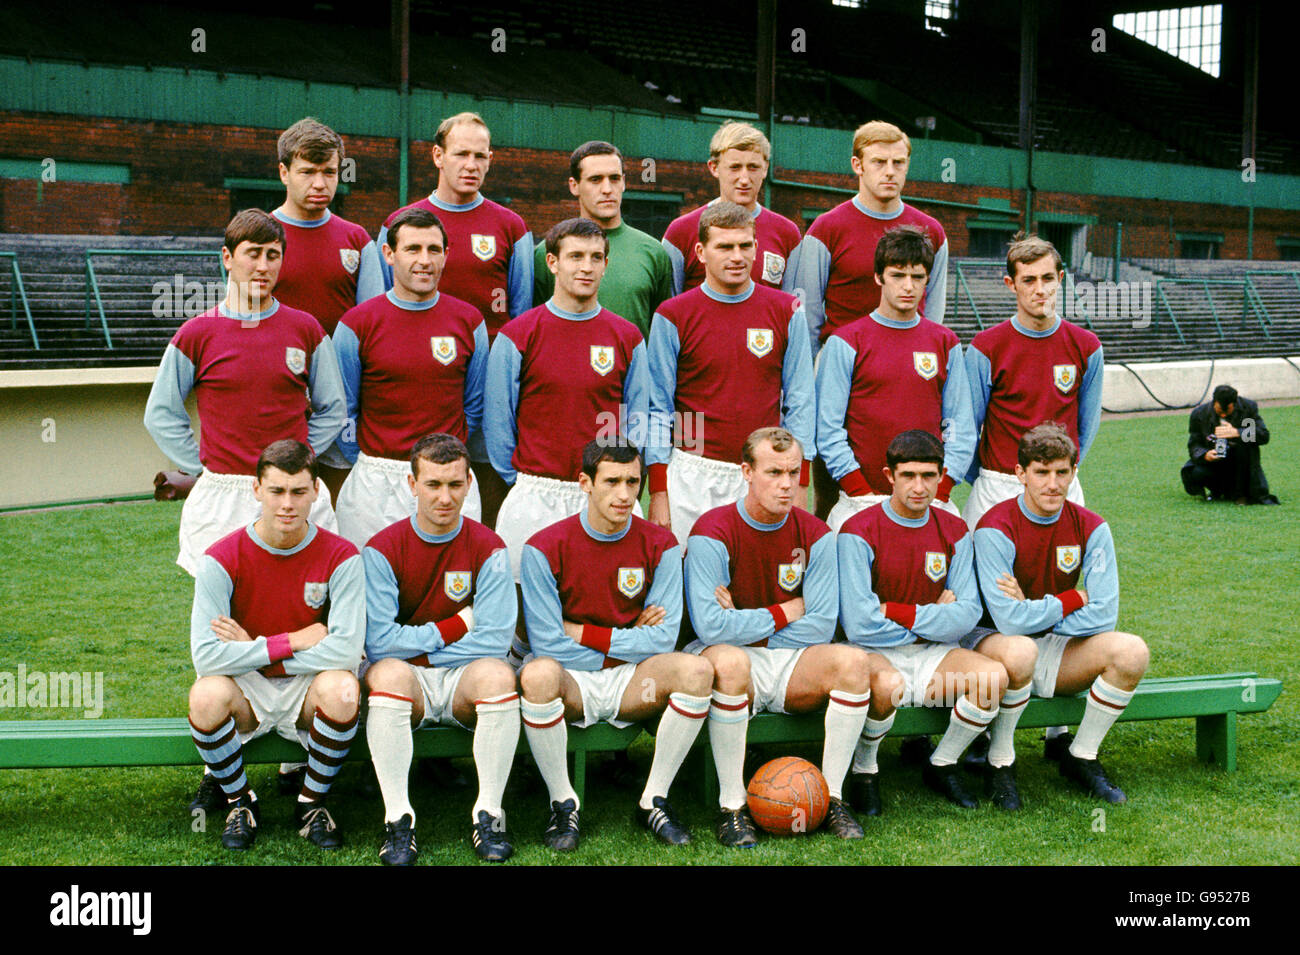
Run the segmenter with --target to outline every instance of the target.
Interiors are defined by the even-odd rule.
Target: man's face
[[[458,123],[448,131],[444,146],[434,145],[432,151],[434,164],[440,171],[439,186],[446,184],[447,189],[466,202],[471,201],[482,187],[491,161],[490,138],[487,128],[477,123]]]
[[[778,452],[772,448],[770,441],[761,441],[754,450],[754,465],[742,461],[742,475],[749,485],[747,497],[762,510],[773,515],[787,515],[794,505],[795,495],[801,492],[799,480],[802,463],[802,453],[797,443],[784,451]]]
[[[594,480],[584,472],[579,475],[579,487],[589,495],[590,509],[604,521],[615,527],[622,527],[628,522],[640,493],[642,477],[640,459],[625,463],[602,461],[598,463]]]
[[[339,165],[338,152],[333,150],[327,159],[316,164],[297,154],[293,157],[289,166],[279,163],[280,179],[286,188],[289,204],[313,216],[322,214],[333,199],[338,185]]]
[[[755,231],[745,228],[725,229],[714,226],[709,229],[707,242],[696,244],[695,252],[713,283],[721,288],[738,292],[748,284],[756,253]]]
[[[752,209],[757,201],[768,169],[768,163],[758,151],[731,148],[725,151],[716,159],[709,160],[708,168],[719,182],[721,199]]]
[[[222,260],[232,282],[254,304],[269,299],[275,286],[282,263],[283,249],[281,242],[257,243],[246,240],[239,243],[233,253],[226,247],[222,246]]]
[[[418,474],[408,475],[408,484],[416,498],[418,519],[423,528],[440,535],[453,529],[460,515],[463,504],[470,488],[472,479],[469,472],[467,461],[463,457],[444,464],[438,464],[420,457],[417,461]]]
[[[1025,489],[1025,495],[1031,510],[1043,516],[1050,516],[1059,512],[1063,506],[1068,488],[1074,477],[1076,469],[1066,457],[1047,463],[1032,461],[1026,469],[1017,464],[1015,473]]]
[[[435,226],[420,228],[404,225],[399,228],[395,241],[395,249],[386,242],[383,247],[384,257],[393,270],[395,287],[401,292],[406,292],[408,297],[424,297],[435,291],[445,264],[446,251],[442,230]]]
[[[578,198],[581,215],[601,224],[619,218],[621,211],[621,202],[625,187],[621,157],[610,154],[588,156],[580,161],[580,179],[568,178],[570,194]]]
[[[1215,401],[1213,405],[1214,410],[1217,415],[1222,418],[1227,418],[1231,416],[1235,409],[1235,402],[1231,402],[1225,407],[1221,406],[1219,402]]]
[[[906,179],[910,156],[907,145],[901,141],[891,143],[873,143],[867,146],[861,154],[852,158],[851,165],[859,180],[859,187],[882,204],[889,204],[900,198]]]
[[[579,300],[591,299],[596,295],[606,267],[606,244],[603,239],[594,237],[566,236],[559,241],[558,255],[547,254],[547,266],[555,277],[556,288]]]
[[[1014,291],[1020,313],[1034,319],[1047,319],[1056,315],[1056,298],[1064,273],[1056,268],[1055,257],[1049,254],[1029,263],[1015,263],[1015,277],[1004,277],[1004,283]]]
[[[894,312],[908,314],[915,312],[925,291],[928,275],[926,269],[919,264],[900,266],[886,266],[883,275],[876,275],[875,280],[881,288],[881,298]]]
[[[276,467],[268,467],[254,484],[254,496],[261,506],[261,523],[264,528],[274,530],[283,535],[293,535],[304,529],[312,506],[317,498],[317,484],[307,469],[290,475]]]
[[[899,462],[895,469],[884,468],[884,472],[892,487],[891,499],[896,513],[918,518],[925,513],[936,496],[941,477],[941,466],[932,462]]]

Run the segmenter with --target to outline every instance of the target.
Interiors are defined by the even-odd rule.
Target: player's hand
[[[954,592],[949,589],[944,589],[938,599],[934,602],[939,605],[955,603],[957,598]]]
[[[253,638],[232,618],[225,616],[220,616],[211,621],[211,627],[214,633],[222,640],[232,642],[251,642]]]
[[[663,622],[666,617],[666,610],[663,606],[647,605],[643,609],[632,626],[636,627],[655,626]]]
[[[1017,581],[1012,575],[1005,573],[998,578],[997,583],[998,588],[1004,595],[1013,600],[1022,601],[1026,599],[1020,586]]]
[[[1204,461],[1213,462],[1221,459],[1214,449],[1208,449],[1204,456]]]
[[[1215,428],[1214,437],[1219,438],[1234,439],[1239,437],[1240,431],[1229,423],[1222,423]]]
[[[728,610],[734,609],[734,603],[728,588],[724,585],[719,585],[714,592],[715,598],[721,607]]]
[[[1083,605],[1086,606],[1089,601],[1089,596],[1086,590],[1081,586],[1074,589],[1079,593],[1083,600]]]
[[[458,612],[457,616],[462,618],[466,626],[467,632],[472,631],[474,627],[474,618],[472,606],[467,606]]]
[[[324,624],[314,623],[305,628],[288,634],[290,641],[291,649],[296,653],[314,646],[323,640],[328,635],[328,628]]]
[[[652,523],[671,530],[671,521],[669,500],[667,491],[651,493],[649,503],[649,519]]]
[[[805,613],[805,606],[803,597],[798,597],[779,605],[785,614],[787,621],[787,625],[803,617]]]

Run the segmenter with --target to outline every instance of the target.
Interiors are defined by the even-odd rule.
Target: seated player
[[[712,670],[705,659],[674,651],[681,619],[682,584],[680,548],[670,532],[631,514],[642,483],[642,461],[635,448],[592,441],[583,448],[580,483],[588,508],[533,535],[524,547],[522,565],[523,606],[532,654],[519,672],[523,729],[549,794],[552,813],[542,841],[559,852],[578,847],[580,801],[570,782],[567,761],[567,722],[586,727],[602,720],[618,727],[659,716],[654,755],[637,814],[640,822],[662,841],[675,846],[690,843],[690,835],[667,800],[671,784],[707,717]]]
[[[1021,636],[987,636],[978,654],[957,644],[974,629],[981,613],[971,534],[958,515],[929,507],[940,484],[945,452],[942,442],[924,430],[911,430],[894,437],[886,450],[886,474],[891,486],[891,498],[847,519],[837,538],[840,581],[840,614],[847,640],[872,651],[871,708],[856,751],[850,787],[855,807],[872,816],[881,812],[877,757],[879,745],[892,726],[898,705],[952,706],[949,727],[922,770],[925,785],[966,809],[978,804],[961,780],[958,761],[979,732],[989,726],[993,742],[990,754],[989,796],[1000,809],[1017,810],[1021,804],[1014,774],[1014,731],[1028,699],[1035,655],[1034,642]]]
[[[1084,715],[1074,738],[1066,734],[1048,741],[1047,756],[1060,761],[1060,772],[1093,795],[1113,804],[1127,801],[1124,792],[1109,780],[1096,755],[1109,729],[1124,711],[1148,665],[1149,651],[1141,637],[1115,630],[1118,615],[1119,579],[1110,527],[1099,515],[1065,498],[1077,469],[1078,449],[1063,425],[1051,421],[1033,428],[1020,439],[1016,474],[1024,489],[1020,496],[993,506],[980,520],[973,536],[980,591],[999,633],[1034,636],[1039,650],[1033,676],[1033,693],[1046,697],[1089,691]],[[982,651],[983,643],[973,638],[968,644]]]
[[[518,605],[503,543],[495,533],[461,513],[471,481],[468,449],[457,437],[435,432],[418,441],[410,453],[409,489],[418,503],[415,516],[397,521],[373,537],[363,551],[367,591],[366,656],[372,663],[363,675],[369,694],[366,736],[385,806],[385,838],[379,856],[386,865],[407,865],[416,862],[415,813],[408,796],[408,777],[412,756],[412,728],[446,722],[472,731],[480,791],[471,812],[471,841],[480,859],[502,862],[513,854],[501,802],[520,733],[518,696],[513,671],[504,660],[514,632]]]
[[[208,770],[203,786],[219,786],[230,806],[221,842],[227,849],[248,849],[255,841],[261,810],[242,766],[242,743],[273,730],[307,749],[308,766],[294,814],[299,834],[324,850],[339,848],[342,837],[323,800],[350,747],[357,728],[359,686],[355,675],[365,639],[365,580],[360,556],[349,542],[307,521],[319,487],[316,459],[307,445],[287,439],[270,444],[258,458],[253,492],[262,512],[256,521],[218,540],[198,561],[191,624],[191,652],[198,677],[189,694],[189,717],[193,738]]]
[[[826,826],[840,838],[861,838],[864,832],[841,796],[842,784],[867,713],[870,696],[869,656],[856,647],[830,643],[835,633],[838,589],[834,536],[821,520],[794,505],[804,455],[798,441],[787,430],[768,427],[753,431],[743,445],[741,470],[748,487],[744,499],[709,510],[695,523],[688,541],[685,571],[690,618],[698,639],[686,648],[703,656],[713,666],[714,678],[709,717],[709,736],[719,780],[721,811],[715,834],[725,846],[750,847],[757,843],[754,824],[747,808],[743,768],[749,712],[805,712],[826,707],[822,771],[831,794]]]

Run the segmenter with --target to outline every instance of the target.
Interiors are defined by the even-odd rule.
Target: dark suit
[[[1190,413],[1188,447],[1190,459],[1182,468],[1181,477],[1188,494],[1200,496],[1208,489],[1215,499],[1246,499],[1251,503],[1260,503],[1271,496],[1260,461],[1260,446],[1268,443],[1270,436],[1254,401],[1238,395],[1232,413],[1225,419],[1242,433],[1240,437],[1229,439],[1226,458],[1206,462],[1205,455],[1216,446],[1214,432],[1223,419],[1215,411],[1213,401],[1199,405]]]

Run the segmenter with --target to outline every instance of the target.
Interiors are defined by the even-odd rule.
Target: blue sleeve
[[[473,628],[458,640],[429,655],[430,664],[442,666],[458,666],[483,657],[505,658],[514,638],[518,609],[516,590],[507,550],[501,549],[494,552],[479,568],[472,607]]]
[[[677,377],[677,363],[680,347],[678,331],[675,325],[656,312],[652,318],[647,354],[650,392],[649,397],[650,419],[646,455],[646,464],[666,464],[671,456],[673,445],[673,418]]]
[[[688,611],[696,635],[704,644],[711,645],[724,643],[742,646],[751,644],[772,636],[775,631],[774,617],[765,609],[726,609],[721,606],[713,594],[718,585],[730,585],[729,556],[724,545],[716,539],[702,536],[692,536],[688,539],[684,569]]]
[[[359,355],[359,340],[354,330],[340,321],[332,337],[345,398],[345,408],[346,416],[344,425],[334,446],[349,466],[355,464],[359,450],[356,439],[360,387],[362,370]]]
[[[369,242],[361,251],[360,264],[358,274],[355,303],[359,304],[386,292],[385,281],[382,269],[382,257],[377,246]]]
[[[1030,635],[1054,628],[1063,618],[1063,605],[1057,597],[1050,595],[1038,600],[1016,600],[1005,596],[997,586],[997,579],[1005,573],[1014,577],[1015,552],[1013,543],[1001,531],[990,528],[979,528],[974,532],[977,575],[980,590],[995,626],[999,632],[1010,635]]]
[[[838,482],[860,466],[852,451],[844,424],[856,357],[854,349],[842,338],[832,335],[827,341],[816,371],[817,403],[817,447],[831,477]]]
[[[582,670],[597,670],[603,667],[605,655],[598,650],[580,645],[566,634],[563,628],[563,611],[556,582],[545,556],[535,548],[526,544],[521,555],[521,587],[526,627],[531,651],[538,657],[550,657],[567,668]]]
[[[965,354],[968,386],[970,387],[972,418],[976,440],[976,451],[972,456],[971,466],[966,476],[968,483],[972,483],[978,475],[979,466],[978,441],[986,416],[992,384],[991,377],[991,364],[988,358],[972,345],[966,347]]]
[[[802,445],[804,458],[810,461],[817,456],[816,445],[816,397],[812,359],[806,334],[807,320],[802,307],[795,307],[787,329],[788,338],[782,368],[783,406],[782,424]]]
[[[517,414],[521,357],[514,343],[505,334],[499,334],[491,348],[486,376],[484,403],[483,434],[490,461],[493,467],[507,484],[514,484],[516,477],[512,460],[517,441]]]
[[[327,636],[314,646],[298,652],[283,661],[286,674],[312,674],[330,670],[345,670],[355,673],[362,658],[366,637],[366,583],[361,554],[354,554],[335,568],[328,581],[329,607]]]
[[[955,644],[977,624],[983,612],[975,573],[973,536],[968,532],[956,543],[943,588],[951,590],[956,598],[955,602],[946,604],[918,604],[912,630],[916,636],[933,642]]]
[[[809,234],[802,239],[798,249],[793,277],[782,286],[799,297],[805,311],[810,337],[811,355],[815,359],[820,348],[819,335],[825,320],[825,295],[830,269],[830,253],[824,244],[817,238]],[[787,276],[792,275],[788,267]]]
[[[649,436],[648,430],[650,395],[650,385],[647,367],[646,350],[644,341],[639,341],[634,348],[623,385],[623,398],[624,412],[623,433],[632,444],[644,451]]]
[[[946,377],[942,397],[943,434],[944,440],[944,467],[955,482],[960,483],[970,472],[976,449],[976,433],[971,405],[971,391],[968,381],[960,343],[955,343],[949,352]]]
[[[1104,377],[1104,359],[1101,345],[1089,358],[1080,389],[1078,409],[1078,431],[1080,440],[1079,459],[1081,464],[1098,432],[1102,408]]]
[[[1089,537],[1085,545],[1079,584],[1088,593],[1088,603],[1067,616],[1055,629],[1059,633],[1071,636],[1084,636],[1114,630],[1118,619],[1119,580],[1113,540],[1109,526],[1104,523],[1097,527]]]
[[[481,446],[484,414],[487,373],[489,357],[489,342],[485,323],[479,322],[474,331],[474,350],[468,365],[464,387],[464,411],[468,435],[467,443],[472,450]]]
[[[221,640],[211,629],[211,621],[218,616],[230,616],[233,583],[225,570],[215,558],[205,554],[200,558],[195,577],[195,589],[191,617],[191,653],[196,672],[199,677],[218,675],[235,676],[270,665],[270,658],[265,635],[249,634],[255,638],[250,642]]]
[[[512,319],[532,307],[533,285],[533,262],[534,248],[531,233],[527,232],[515,243],[510,256],[508,280],[508,313]]]
[[[367,658],[371,660],[390,658],[408,659],[426,653],[433,653],[442,648],[443,643],[436,625],[432,622],[416,626],[396,623],[399,610],[399,587],[394,573],[387,559],[377,549],[366,546],[362,553],[365,575],[366,600],[367,608],[365,650]]]
[[[943,324],[946,310],[947,276],[949,249],[946,237],[944,241],[936,251],[927,284],[923,313],[925,318],[938,324]]]
[[[802,584],[802,595],[805,607],[804,615],[774,634],[770,646],[795,648],[829,643],[833,638],[839,611],[838,578],[834,533],[827,533],[813,544],[807,557]]]
[[[681,295],[684,285],[684,253],[680,250],[665,237],[661,240],[661,244],[668,256],[671,270],[671,296]]]
[[[683,606],[682,552],[678,545],[665,551],[655,568],[653,584],[645,598],[643,606],[662,606],[665,611],[664,620],[658,625],[612,629],[609,656],[629,662],[639,662],[652,655],[673,651],[679,636]]]
[[[394,287],[394,281],[392,269],[383,256],[382,247],[386,244],[388,232],[386,226],[381,226],[374,245],[384,292]]]
[[[874,555],[868,542],[858,534],[842,532],[836,535],[839,581],[840,618],[847,640],[854,644],[867,647],[898,646],[913,643],[915,638],[910,631],[885,617],[881,603],[871,586],[871,569]]]
[[[185,473],[197,476],[202,470],[199,454],[199,446],[194,434],[190,418],[185,408],[185,400],[194,387],[194,367],[190,359],[172,344],[168,344],[149,395],[144,415],[144,425],[162,452]]]
[[[312,409],[308,422],[308,443],[316,454],[320,455],[330,447],[342,432],[346,417],[346,400],[338,362],[331,339],[326,335],[311,356],[309,372],[309,395]]]

